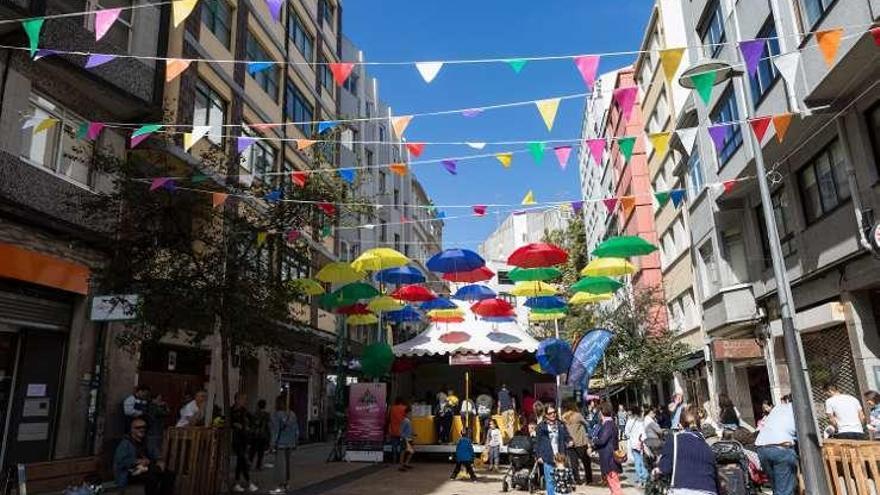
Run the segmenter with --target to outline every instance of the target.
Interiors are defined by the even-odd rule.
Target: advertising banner
[[[347,457],[349,461],[381,462],[385,433],[386,403],[386,383],[354,383],[349,386],[348,427],[346,436],[347,450],[353,454]]]

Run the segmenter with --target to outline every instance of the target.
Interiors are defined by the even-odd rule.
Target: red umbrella
[[[396,290],[391,296],[392,298],[409,302],[421,302],[430,301],[438,297],[430,290],[420,285],[404,285]]]
[[[468,333],[460,331],[453,331],[442,334],[439,338],[440,341],[447,344],[456,344],[463,343],[469,341],[471,337]]]
[[[495,275],[495,274],[492,270],[484,266],[470,271],[445,273],[442,278],[447,281],[456,282],[474,283],[491,280]]]
[[[433,323],[461,323],[465,321],[465,318],[461,316],[440,316],[436,317],[431,317],[430,320]]]
[[[485,299],[478,302],[471,306],[471,311],[479,316],[488,317],[496,317],[509,316],[513,314],[514,310],[513,306],[504,300],[495,298],[496,299]]]
[[[363,315],[372,313],[365,304],[361,303],[357,303],[349,306],[345,306],[338,308],[336,312],[339,314],[350,315]]]
[[[531,268],[546,267],[565,263],[568,259],[568,254],[563,250],[557,246],[546,243],[533,243],[521,247],[515,250],[509,257],[507,261],[507,265],[517,266],[523,268]]]

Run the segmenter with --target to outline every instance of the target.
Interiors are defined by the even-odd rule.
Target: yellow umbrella
[[[611,257],[607,258],[595,258],[579,273],[584,276],[620,276],[633,274],[637,271],[636,267],[623,258],[618,258]]]
[[[365,274],[352,268],[348,263],[342,262],[332,262],[324,266],[315,276],[319,281],[330,283],[351,283],[363,279]]]
[[[351,326],[364,325],[371,325],[377,323],[379,321],[376,315],[370,314],[356,314],[346,317],[346,323]]]
[[[384,312],[395,311],[403,309],[405,304],[389,296],[381,296],[370,301],[367,306],[370,311],[377,312]]]
[[[593,294],[585,292],[578,292],[571,297],[568,302],[571,305],[584,305],[597,303],[610,300],[614,297],[610,294]]]
[[[318,282],[313,279],[305,278],[303,279],[295,279],[290,281],[290,285],[294,288],[304,293],[309,296],[313,296],[326,293],[324,287]]]
[[[392,268],[400,267],[408,264],[411,261],[405,255],[391,248],[374,248],[364,252],[355,260],[350,264],[356,271],[377,271]]]
[[[459,309],[436,309],[428,312],[427,315],[430,318],[439,318],[458,317],[464,317],[464,312]]]
[[[557,294],[557,290],[555,286],[539,281],[530,281],[526,282],[518,282],[510,292],[512,295],[524,297],[549,296]]]
[[[560,319],[564,319],[567,315],[563,312],[556,313],[529,313],[529,320],[535,322],[548,321],[552,321]]]

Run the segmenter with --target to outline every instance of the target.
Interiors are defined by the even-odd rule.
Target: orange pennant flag
[[[826,64],[829,68],[833,66],[839,46],[841,42],[844,31],[842,27],[828,30],[818,31],[815,33],[817,42]]]
[[[280,126],[282,124],[274,123],[260,123],[258,124],[253,124],[249,126],[253,129],[260,131],[264,135],[271,136],[270,129]]]
[[[782,143],[792,120],[794,114],[788,113],[775,116],[772,119],[773,123],[776,133],[776,137],[779,143]]]
[[[621,207],[625,215],[628,216],[631,214],[635,206],[636,200],[635,196],[625,196],[620,198]]]
[[[214,209],[224,204],[228,198],[228,194],[219,192],[213,192],[212,195],[212,205]]]
[[[396,135],[399,139],[403,139],[403,135],[413,116],[409,115],[410,116],[405,116],[393,117],[391,120],[393,129]]]
[[[295,141],[297,145],[297,149],[301,151],[306,149],[313,145],[317,142],[316,140],[306,139],[296,139]]]
[[[394,163],[389,166],[390,170],[397,175],[401,176],[405,176],[408,172],[408,166],[404,163]]]
[[[192,61],[191,60],[175,59],[171,59],[166,61],[166,73],[165,78],[166,82],[170,82],[176,78],[184,71],[188,68]]]

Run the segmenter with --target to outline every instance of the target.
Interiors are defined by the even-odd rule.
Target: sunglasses
[[[138,427],[133,427],[132,430],[139,431],[141,431],[146,430],[146,426],[140,426]]]

